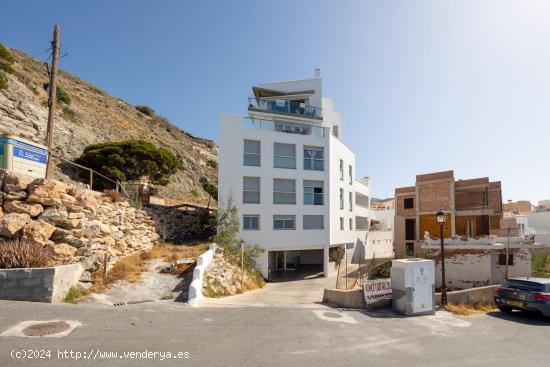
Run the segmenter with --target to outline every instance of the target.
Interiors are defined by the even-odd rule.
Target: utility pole
[[[505,280],[507,280],[509,276],[509,255],[510,237],[510,225],[508,222],[507,231],[507,244],[505,254],[506,267],[505,268]]]
[[[46,138],[46,143],[48,150],[48,158],[46,170],[46,178],[50,178],[53,167],[52,166],[52,154],[54,130],[54,119],[56,108],[57,75],[60,40],[60,27],[56,24],[54,28],[52,44],[53,54],[50,72],[49,99],[48,107],[49,105],[48,120]]]

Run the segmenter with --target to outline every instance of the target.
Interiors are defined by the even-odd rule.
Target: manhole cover
[[[56,321],[52,322],[47,322],[34,324],[27,327],[22,331],[24,335],[29,336],[44,336],[48,335],[57,334],[68,330],[72,327],[69,324],[63,321]]]
[[[343,316],[340,314],[336,313],[327,312],[323,314],[325,315],[324,316],[332,318],[340,318]]]

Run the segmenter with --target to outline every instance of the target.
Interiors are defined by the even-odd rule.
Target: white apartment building
[[[247,244],[260,246],[266,250],[257,261],[264,277],[268,278],[279,270],[293,270],[302,267],[317,268],[327,276],[334,268],[334,264],[329,264],[329,255],[331,248],[344,247],[352,253],[357,245],[364,246],[369,226],[369,191],[368,182],[355,179],[356,162],[354,152],[341,141],[342,125],[339,113],[333,110],[332,98],[323,97],[320,73],[317,69],[313,79],[267,83],[252,87],[254,96],[249,99],[248,117],[220,114],[219,169],[219,202],[222,207],[231,195],[238,210],[241,224],[240,238]]]

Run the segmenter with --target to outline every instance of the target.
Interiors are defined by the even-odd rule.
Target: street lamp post
[[[445,213],[440,209],[436,214],[436,219],[440,227],[441,259],[441,274],[442,278],[441,291],[441,306],[447,306],[447,295],[445,279],[445,263],[444,240],[444,225],[446,218]]]

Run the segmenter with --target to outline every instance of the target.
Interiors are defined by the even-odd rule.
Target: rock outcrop
[[[35,179],[9,172],[0,171],[0,236],[0,246],[3,241],[20,238],[51,248],[56,264],[82,263],[85,270],[94,271],[98,268],[98,258],[102,259],[104,254],[108,254],[113,262],[119,257],[129,255],[135,251],[149,249],[157,242],[159,237],[156,232],[154,222],[145,211],[135,208],[125,201],[116,202],[109,196],[74,185],[54,180]]]
[[[260,288],[264,286],[265,282],[259,272],[252,273],[245,268],[241,283],[241,268],[231,263],[224,257],[222,253],[216,253],[212,261],[205,272],[203,283],[204,293],[209,296],[227,296],[242,293],[246,291]]]

